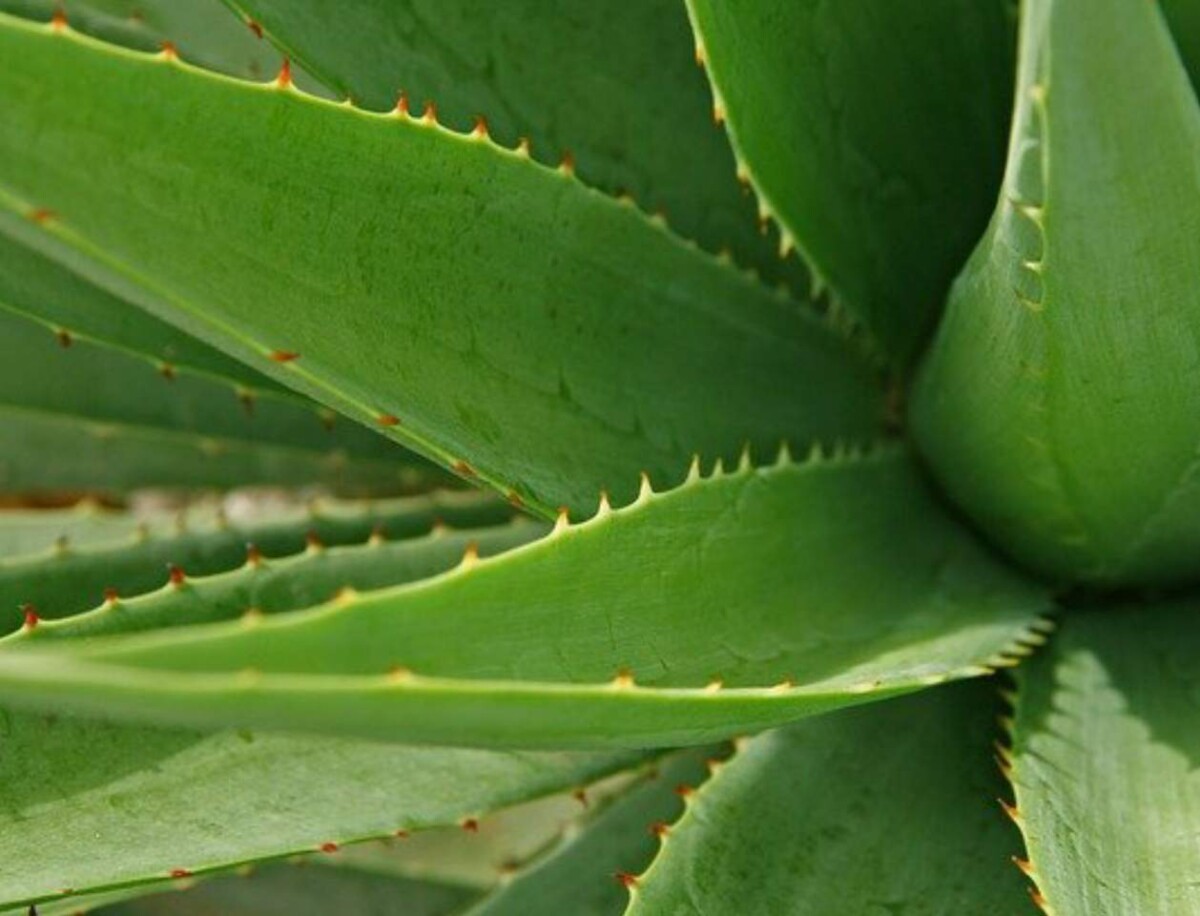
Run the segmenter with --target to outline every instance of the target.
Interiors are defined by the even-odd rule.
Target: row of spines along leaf
[[[317,502],[305,510],[248,524],[236,524],[220,513],[194,530],[188,526],[186,513],[179,516],[173,535],[154,537],[147,525],[120,542],[74,549],[65,537],[43,553],[0,561],[0,611],[10,616],[5,630],[51,618],[69,617],[93,606],[103,594],[105,605],[121,596],[136,595],[159,586],[164,578],[177,581],[188,574],[205,575],[233,568],[247,557],[247,543],[253,557],[278,557],[304,550],[306,546],[362,543],[372,537],[405,539],[432,531],[439,523],[464,528],[498,523],[512,518],[512,507],[485,493],[437,493],[429,495],[372,503]]]

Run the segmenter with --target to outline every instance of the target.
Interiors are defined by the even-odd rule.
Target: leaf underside
[[[460,472],[493,485],[548,516],[559,505],[591,510],[602,488],[621,501],[632,497],[641,469],[659,482],[679,481],[693,452],[732,460],[746,441],[764,451],[787,439],[798,448],[815,440],[868,440],[878,433],[884,407],[874,374],[826,325],[647,220],[641,213],[513,152],[409,118],[365,113],[279,88],[233,81],[178,64],[98,43],[68,30],[0,17],[0,53],[14,63],[0,75],[7,113],[0,135],[0,187],[55,214],[43,227],[85,260],[99,261],[155,293],[148,302],[162,317]],[[279,350],[299,355],[285,364],[270,360]]]
[[[37,631],[0,657],[0,695],[36,706],[169,722],[302,729],[377,738],[512,746],[648,746],[696,743],[964,676],[983,674],[1031,641],[1047,596],[991,560],[930,500],[906,454],[889,450],[874,455],[813,460],[696,478],[667,494],[644,493],[637,502],[498,557],[470,563],[414,586],[344,597],[308,611],[73,643],[39,643]]]

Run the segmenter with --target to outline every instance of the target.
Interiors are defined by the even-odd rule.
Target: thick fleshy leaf
[[[1139,607],[1103,608],[1072,613],[1049,649],[1019,669],[1011,764],[1020,824],[1026,840],[1030,877],[1036,882],[1048,912],[1060,916],[1122,916],[1200,912],[1200,667],[1200,602],[1190,599]]]
[[[246,560],[248,543],[263,557],[285,556],[303,550],[310,539],[329,545],[365,542],[375,531],[392,538],[406,538],[427,533],[439,519],[450,525],[467,527],[497,523],[511,515],[511,508],[487,495],[447,493],[376,503],[319,503],[308,509],[271,513],[243,523],[201,511],[198,520],[182,513],[168,531],[160,524],[140,525],[130,533],[110,541],[72,544],[69,533],[40,554],[24,554],[0,559],[0,633],[8,633],[23,623],[22,605],[32,605],[39,616],[52,619],[67,617],[97,605],[108,588],[123,598],[155,589],[169,578],[168,567],[199,576],[236,568]],[[189,607],[188,613],[213,613],[203,602],[216,593],[206,588],[201,595],[189,588],[177,600]],[[151,598],[129,605],[118,601],[118,618],[154,609],[167,599]]]
[[[87,612],[60,619],[39,622],[35,632],[39,642],[49,639],[78,638],[155,629],[238,618],[246,614],[271,614],[317,605],[351,592],[371,590],[427,578],[454,568],[466,555],[486,557],[533,540],[548,529],[541,523],[517,516],[510,524],[450,531],[441,525],[428,534],[390,542],[374,535],[366,545],[307,549],[304,553],[278,560],[264,559],[256,549],[240,568],[208,577],[190,578],[180,584],[168,582],[160,590],[125,600],[108,601]],[[35,631],[23,629],[10,635],[12,641],[32,639]]]
[[[527,137],[532,157],[551,166],[570,154],[582,181],[612,194],[630,194],[639,205],[652,212],[663,210],[671,228],[715,253],[725,250],[772,281],[787,277],[795,292],[807,296],[809,281],[797,257],[781,260],[778,236],[760,232],[752,196],[738,181],[733,156],[722,130],[713,120],[707,84],[695,65],[686,12],[679,0],[567,0],[548,5],[537,0],[482,4],[465,0],[368,0],[351,4],[330,0],[229,0],[229,5],[259,25],[269,37],[343,95],[372,110],[390,111],[402,91],[416,112],[433,103],[440,121],[455,130],[468,131],[482,115],[497,143],[511,147]]]
[[[221,377],[250,391],[266,390],[291,394],[290,390],[225,354],[206,345],[72,272],[22,240],[44,236],[35,226],[7,211],[0,210],[0,305],[48,324],[65,344],[81,336],[148,356],[163,366],[187,368]]]
[[[746,440],[765,450],[779,442],[871,438],[882,420],[882,396],[872,372],[827,325],[648,221],[643,214],[479,136],[458,135],[416,119],[366,113],[280,88],[232,81],[181,64],[101,44],[73,32],[0,17],[0,55],[13,63],[0,72],[6,114],[0,134],[0,186],[53,214],[42,228],[157,292],[162,316],[468,476],[476,476],[547,515],[560,505],[592,508],[601,488],[631,498],[637,471],[679,476],[692,452],[733,458]]]
[[[953,289],[946,317],[919,376],[912,413],[914,432],[949,494],[1000,544],[1026,564],[1058,579],[1130,583],[1161,583],[1195,577],[1200,546],[1200,385],[1200,168],[1200,109],[1157,5],[1113,0],[1031,0],[1025,4],[1016,117],[1004,187],[989,230]]]
[[[718,113],[724,118],[742,169],[758,194],[761,212],[778,220],[790,244],[794,240],[820,281],[880,339],[900,365],[913,357],[934,323],[951,280],[984,228],[1002,170],[1012,79],[1012,23],[1007,0],[864,0],[830,3],[819,0],[688,0],[700,58],[706,61]]]
[[[270,865],[246,875],[223,876],[205,881],[193,889],[134,900],[97,910],[95,916],[302,916],[342,912],[356,916],[456,916],[478,895],[472,888],[437,882],[416,880],[355,869],[323,867],[306,863]]]
[[[685,816],[669,830],[657,860],[633,885],[630,916],[737,913],[746,916],[893,913],[951,916],[968,913],[1021,914],[1034,912],[1010,859],[1021,841],[994,801],[1004,785],[991,759],[997,698],[989,683],[951,686],[777,730],[749,740],[707,783],[689,797]]]
[[[667,746],[704,741],[987,671],[1031,637],[1048,600],[1045,592],[996,563],[930,499],[906,454],[890,450],[869,456],[821,460],[694,477],[677,489],[657,496],[647,489],[635,503],[573,527],[562,523],[549,538],[414,585],[343,598],[307,611],[151,633],[40,645],[36,636],[0,654],[0,696],[42,707],[169,722],[262,726],[372,737],[488,746]]]
[[[226,8],[220,0],[0,0],[0,11],[47,22],[57,13],[65,16],[73,28],[98,38],[142,51],[159,51],[167,42],[186,60],[212,70],[238,77],[257,80],[272,79],[281,69],[284,56]],[[293,62],[292,75],[306,91],[328,94],[328,90]]]
[[[1161,8],[1170,26],[1183,62],[1189,73],[1194,88],[1200,87],[1200,3],[1195,0],[1161,0]]]
[[[397,492],[402,488],[405,470],[428,468],[427,463],[372,431],[345,420],[331,424],[332,415],[309,404],[240,389],[233,384],[175,370],[150,359],[57,333],[53,329],[0,304],[0,331],[5,357],[0,363],[0,417],[13,418],[19,432],[22,422],[63,425],[83,440],[86,429],[170,442],[182,443],[215,460],[163,467],[147,463],[118,467],[112,479],[107,464],[90,467],[75,460],[58,463],[56,453],[43,451],[39,441],[17,442],[0,457],[0,489],[11,491],[97,488],[120,490],[134,470],[140,472],[135,485],[213,486],[227,482],[229,474],[222,453],[239,456],[259,457],[259,474],[246,477],[240,483],[302,484],[327,482],[351,489],[364,486]]]
[[[227,868],[239,863],[283,856],[434,826],[451,825],[517,801],[582,785],[638,762],[627,755],[536,754],[405,747],[382,743],[280,736],[246,731],[210,734],[126,727],[0,709],[0,908],[138,884],[168,883],[171,878]]]

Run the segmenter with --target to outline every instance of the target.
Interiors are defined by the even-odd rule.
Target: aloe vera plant
[[[1168,916],[1200,912],[1200,236],[1200,4],[1193,0],[588,0],[438,0],[0,0],[0,442],[0,719],[0,912],[532,914],[1018,914]],[[239,488],[267,484],[296,493],[283,509],[246,502]],[[166,490],[182,511],[146,510],[145,489]]]

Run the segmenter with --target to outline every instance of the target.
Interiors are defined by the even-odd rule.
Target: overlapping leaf
[[[1195,577],[1200,546],[1200,388],[1194,383],[1200,358],[1200,108],[1157,5],[1116,0],[1031,0],[1025,7],[1015,125],[1005,181],[991,226],[953,290],[946,318],[918,379],[913,412],[914,430],[951,496],[1006,549],[1030,566],[1062,579],[1160,583]]]
[[[686,815],[669,830],[657,860],[634,884],[630,915],[735,913],[750,915],[903,912],[948,916],[966,913],[1033,914],[1019,876],[1009,860],[1020,841],[994,802],[1003,783],[990,757],[997,697],[991,684],[957,685],[780,729],[751,740],[689,799]]]
[[[412,0],[370,0],[349,5],[332,0],[229,0],[229,4],[265,30],[266,35],[344,95],[371,109],[390,110],[401,92],[416,113],[435,103],[439,120],[455,129],[467,132],[482,115],[496,141],[510,148],[526,137],[533,158],[553,166],[569,154],[584,182],[614,194],[628,193],[648,211],[663,210],[670,227],[714,253],[729,248],[738,262],[755,268],[772,281],[787,277],[794,291],[806,297],[809,281],[797,258],[780,259],[778,237],[759,231],[752,197],[738,182],[732,153],[719,125],[714,125],[707,85],[696,68],[686,14],[678,0],[642,0],[634,5],[616,0],[573,0],[550,5],[534,0],[486,4],[448,0],[432,5]]]
[[[688,0],[700,57],[706,61],[718,112],[723,116],[743,170],[758,194],[762,213],[779,220],[789,244],[796,243],[820,281],[828,284],[839,301],[873,331],[901,366],[914,356],[933,325],[950,282],[984,227],[1002,169],[1004,140],[1009,120],[1013,30],[1006,0],[880,0],[828,3],[821,0]]]
[[[1011,765],[1021,826],[1026,838],[1029,874],[1036,882],[1048,912],[1061,916],[1190,913],[1200,909],[1200,674],[1200,632],[1196,599],[1134,607],[1096,609],[1071,615],[1052,647],[1019,670]]]
[[[347,597],[309,611],[72,644],[39,644],[37,636],[0,655],[0,696],[37,706],[160,721],[262,726],[419,741],[537,746],[646,746],[695,743],[988,670],[1027,639],[1047,601],[1044,593],[992,560],[928,498],[906,455],[890,450],[872,456],[790,463],[694,479],[664,495],[645,492],[636,502],[522,548],[408,587]]]
[[[163,317],[469,476],[475,475],[548,515],[557,506],[590,507],[602,487],[628,499],[639,469],[661,478],[680,474],[691,452],[733,458],[746,441],[758,446],[873,436],[882,417],[881,397],[871,373],[826,326],[647,221],[641,213],[477,137],[459,136],[412,119],[363,113],[280,89],[236,82],[95,42],[64,29],[0,19],[6,113],[0,136],[0,184],[34,207],[54,212],[42,225],[86,260],[99,260],[151,290]]]

